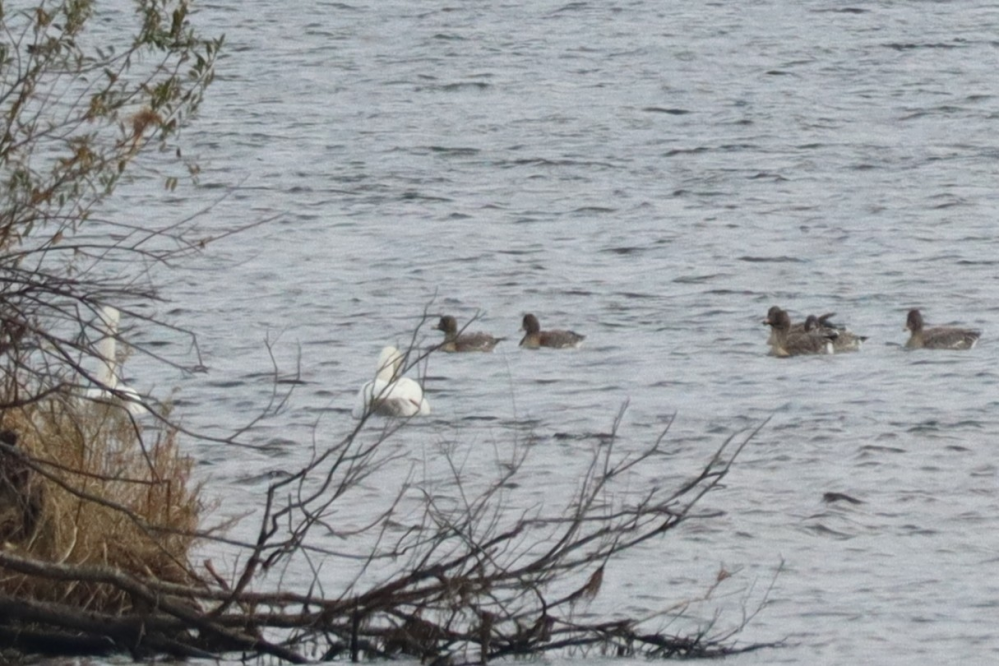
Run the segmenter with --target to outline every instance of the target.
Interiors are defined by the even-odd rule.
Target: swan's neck
[[[403,359],[402,355],[393,347],[386,347],[382,352],[379,358],[379,365],[376,377],[380,380],[389,383],[396,379],[402,367]]]
[[[377,374],[377,379],[389,383],[396,379],[396,363],[394,359],[381,366]]]
[[[119,314],[117,310],[109,306],[105,306],[100,313],[101,322],[104,335],[97,345],[97,351],[100,358],[97,374],[97,378],[102,386],[113,389],[117,387],[116,337]]]

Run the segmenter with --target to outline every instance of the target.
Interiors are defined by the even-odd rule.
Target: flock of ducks
[[[402,375],[404,358],[397,348],[389,346],[384,348],[380,354],[375,379],[364,384],[359,393],[352,415],[357,420],[369,413],[386,416],[407,417],[430,414],[430,407],[419,383]],[[436,348],[450,353],[476,352],[491,352],[498,343],[506,339],[477,331],[459,331],[457,321],[453,316],[443,315],[434,329],[444,332],[444,341]],[[522,322],[522,329],[525,334],[519,345],[530,350],[544,347],[558,349],[571,349],[580,347],[586,337],[571,330],[554,329],[542,331],[538,318],[532,314],[526,314]]]
[[[855,334],[846,327],[832,322],[833,313],[808,316],[803,322],[792,323],[787,311],[773,305],[762,323],[772,328],[768,342],[773,356],[782,357],[815,354],[829,354],[859,351],[867,337]],[[379,357],[376,376],[361,388],[352,415],[359,420],[369,413],[397,417],[407,417],[430,414],[430,406],[419,383],[403,375],[405,357],[394,346],[384,347]],[[118,376],[116,340],[120,316],[117,309],[106,306],[99,311],[102,337],[97,346],[100,363],[96,377],[97,385],[87,390],[85,396],[88,401],[116,402],[135,415],[147,413],[148,409],[137,392],[123,383]],[[905,348],[961,350],[973,348],[981,335],[977,330],[954,327],[926,328],[921,312],[914,308],[908,312],[905,329],[911,333]],[[445,314],[434,328],[444,333],[444,340],[436,348],[449,353],[491,352],[504,338],[479,331],[459,331],[457,319]],[[580,347],[586,337],[573,331],[560,329],[542,330],[538,318],[532,314],[525,314],[522,323],[523,337],[518,345],[525,348],[573,349]]]
[[[762,323],[772,328],[768,342],[773,356],[782,357],[816,354],[829,354],[859,351],[867,337],[855,334],[846,327],[832,323],[833,313],[808,316],[805,321],[793,324],[787,311],[773,305]],[[403,376],[404,356],[392,346],[383,349],[379,358],[376,377],[361,388],[352,416],[359,419],[370,413],[388,416],[407,417],[430,414],[430,407],[418,382]],[[962,350],[974,347],[980,336],[980,331],[955,327],[941,327],[927,328],[919,309],[909,310],[905,328],[911,334],[904,347],[911,349],[935,349]],[[444,315],[434,329],[444,332],[444,340],[437,348],[446,352],[491,352],[498,343],[506,339],[478,331],[470,332],[460,331],[455,317]],[[528,314],[523,317],[522,328],[525,334],[519,345],[532,350],[543,347],[558,349],[578,348],[586,337],[569,330],[542,330],[536,315]]]
[[[774,356],[783,357],[813,354],[828,354],[859,351],[867,336],[858,336],[844,326],[835,325],[830,321],[835,313],[828,313],[820,316],[810,315],[804,322],[792,324],[788,313],[777,306],[772,306],[762,324],[771,326],[771,334],[768,343]],[[904,347],[911,349],[936,349],[961,350],[973,348],[981,335],[979,331],[955,327],[944,327],[926,328],[920,310],[914,309],[908,312],[905,330],[910,332],[910,337]]]
[[[444,315],[434,329],[443,331],[445,335],[444,341],[439,347],[443,352],[491,352],[498,343],[507,338],[497,338],[485,332],[459,332],[455,317]],[[553,329],[545,331],[541,330],[538,318],[532,314],[526,314],[523,319],[521,329],[525,334],[518,346],[530,349],[536,349],[542,347],[561,349],[579,348],[586,337],[570,330]]]

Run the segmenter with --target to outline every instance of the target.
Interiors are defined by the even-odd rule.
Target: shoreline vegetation
[[[3,413],[1,512],[6,539],[0,555],[0,647],[28,655],[170,657],[206,659],[272,657],[292,663],[337,659],[374,660],[405,656],[436,664],[470,664],[517,656],[555,654],[666,658],[717,657],[779,644],[734,646],[733,639],[766,603],[766,593],[755,608],[743,608],[734,627],[720,628],[717,618],[688,634],[667,631],[692,607],[706,603],[733,575],[723,569],[698,599],[679,599],[648,617],[595,617],[587,611],[623,554],[646,543],[656,543],[685,521],[711,519],[691,509],[726,477],[735,458],[764,425],[729,437],[699,472],[676,487],[635,487],[635,471],[667,454],[668,427],[642,451],[619,452],[616,447],[624,406],[609,433],[594,448],[576,494],[561,506],[521,510],[513,493],[530,454],[517,445],[492,480],[476,489],[463,477],[457,449],[446,452],[456,496],[447,498],[415,481],[387,497],[372,522],[356,532],[335,525],[365,481],[386,473],[398,456],[383,449],[407,420],[365,415],[356,428],[297,472],[269,485],[255,543],[232,540],[221,530],[198,530],[204,511],[199,488],[190,481],[191,460],[177,449],[177,431],[165,430],[149,445],[144,428],[122,405],[56,398]],[[241,565],[220,572],[210,560],[198,566],[189,561],[195,543],[216,539]],[[290,588],[269,574],[312,562],[316,577],[306,589]],[[365,543],[370,550],[350,555],[328,550],[331,537]],[[379,565],[392,573],[368,585],[359,584],[364,571]],[[418,510],[399,510],[417,496]]]
[[[182,445],[187,438],[235,448],[254,425],[290,406],[276,374],[273,398],[247,426],[221,439],[189,431],[153,396],[140,396],[117,377],[121,351],[141,354],[187,373],[204,370],[196,336],[150,314],[160,299],[151,267],[169,267],[240,228],[210,235],[198,225],[201,215],[157,225],[140,214],[126,221],[104,219],[104,204],[129,173],[161,181],[166,192],[198,177],[198,166],[182,154],[179,132],[194,118],[214,74],[222,37],[205,38],[195,29],[188,0],[136,0],[130,13],[86,0],[38,0],[29,8],[0,14],[7,40],[0,47],[0,178],[0,468],[0,656],[130,656],[134,658],[275,659],[292,663],[410,657],[429,663],[453,665],[548,653],[665,657],[711,657],[767,647],[734,645],[734,637],[766,603],[766,596],[725,629],[716,616],[681,636],[670,633],[671,624],[733,577],[723,568],[698,599],[679,599],[648,617],[593,618],[585,612],[623,553],[664,537],[684,521],[710,518],[691,510],[719,484],[758,429],[730,436],[692,477],[671,487],[639,482],[635,471],[667,455],[667,430],[640,450],[618,451],[620,418],[593,449],[573,495],[558,506],[518,509],[514,497],[528,452],[516,442],[485,485],[471,485],[454,450],[445,457],[453,497],[440,498],[412,477],[372,512],[368,524],[348,528],[340,525],[360,489],[399,460],[385,444],[408,420],[361,416],[346,435],[323,448],[314,443],[308,463],[273,481],[242,520],[254,538],[237,539],[213,521]],[[187,365],[129,340],[128,324],[188,336],[194,361]],[[224,554],[225,565],[190,561],[204,543]],[[415,350],[419,327],[414,333],[399,376],[428,360]],[[283,577],[288,570],[313,572],[309,583],[298,588]],[[333,551],[331,543],[363,543],[364,553]],[[373,569],[387,570],[371,583],[364,576]]]

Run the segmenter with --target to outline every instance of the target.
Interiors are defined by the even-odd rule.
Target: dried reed
[[[197,583],[187,560],[201,512],[200,487],[189,480],[193,461],[178,450],[176,430],[160,431],[148,442],[149,432],[133,421],[122,406],[63,397],[0,412],[0,429],[17,434],[17,448],[28,461],[7,453],[1,460],[8,469],[20,464],[30,467],[30,482],[22,492],[41,507],[36,521],[1,547],[45,562],[114,568],[140,577],[185,584]],[[0,570],[0,592],[17,597],[63,603],[82,609],[122,614],[133,609],[131,596],[109,585],[79,580],[53,580]],[[6,492],[0,492],[0,516],[18,508],[15,489],[8,482]]]

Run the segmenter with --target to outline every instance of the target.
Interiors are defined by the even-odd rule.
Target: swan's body
[[[97,352],[100,360],[96,378],[99,385],[88,389],[85,394],[88,400],[119,403],[133,415],[145,414],[149,411],[136,391],[119,380],[117,372],[116,339],[120,315],[118,309],[105,305],[99,312],[103,336],[97,345]]]
[[[358,420],[367,413],[398,417],[407,417],[430,414],[430,408],[419,383],[411,379],[399,376],[402,370],[403,356],[394,346],[384,347],[379,357],[377,373],[375,379],[366,383],[358,393],[357,404],[352,411],[352,416]]]

